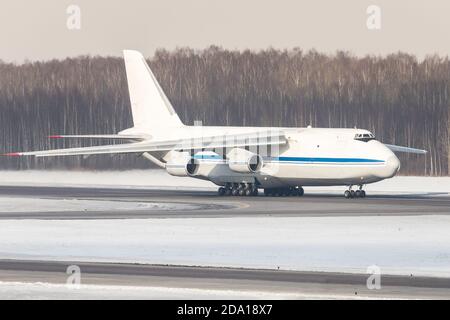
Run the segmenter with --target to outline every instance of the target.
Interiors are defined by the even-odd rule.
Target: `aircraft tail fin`
[[[177,114],[160,86],[152,72],[141,53],[133,50],[125,50],[123,51],[127,77],[134,127],[141,131],[150,132],[169,127],[179,127],[183,125]]]

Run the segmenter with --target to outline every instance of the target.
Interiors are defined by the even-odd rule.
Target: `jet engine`
[[[263,164],[262,157],[258,155],[247,150],[238,148],[234,148],[227,154],[229,168],[233,171],[241,173],[253,173],[258,172],[262,168]]]
[[[167,159],[166,166],[166,171],[170,174],[174,176],[186,177],[187,176],[195,176],[197,172],[199,167],[199,163],[194,159],[187,152],[183,152],[171,151],[165,158]]]

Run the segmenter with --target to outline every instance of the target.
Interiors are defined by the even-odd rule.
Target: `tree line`
[[[415,56],[403,53],[380,56],[356,57],[346,52],[338,52],[332,55],[298,49],[289,50],[235,51],[213,46],[204,50],[182,48],[172,51],[158,50],[148,62],[185,125],[200,119],[204,125],[226,125],[298,127],[356,127],[371,130],[381,142],[427,149],[428,155],[401,155],[402,164],[401,173],[423,175],[449,175],[450,60],[433,54],[419,61]],[[54,134],[91,134],[114,133],[132,126],[129,97],[123,58],[81,56],[74,58],[41,62],[29,62],[18,65],[0,62],[0,152],[82,146],[102,143],[98,141],[51,141],[46,136]],[[114,169],[147,168],[152,165],[146,160],[132,155],[101,156],[36,159],[32,158],[0,158],[0,169],[66,168],[89,169]]]

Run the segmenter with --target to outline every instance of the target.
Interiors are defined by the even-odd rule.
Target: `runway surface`
[[[113,201],[132,201],[162,203],[195,204],[198,210],[159,210],[95,211],[27,212],[2,212],[0,207],[0,219],[114,219],[201,218],[248,217],[262,216],[285,217],[328,216],[384,216],[395,215],[399,216],[416,215],[450,215],[450,197],[441,195],[437,196],[426,194],[400,195],[370,195],[363,199],[345,199],[342,195],[322,194],[314,194],[301,197],[266,197],[262,195],[255,197],[219,197],[215,191],[135,189],[95,188],[39,187],[0,187],[0,196],[13,196],[56,199],[89,199]]]
[[[84,284],[96,284],[138,286],[156,286],[210,289],[243,290],[291,293],[315,297],[355,297],[394,298],[437,298],[450,299],[450,279],[408,276],[382,276],[382,290],[367,290],[366,283],[368,275],[320,272],[309,272],[173,266],[101,263],[13,260],[0,260],[0,281],[65,283],[67,266],[74,264],[81,267]],[[199,210],[148,210],[118,211],[20,212],[0,212],[0,220],[33,219],[77,220],[82,219],[133,219],[255,217],[260,216],[282,217],[333,216],[450,215],[450,197],[436,194],[390,195],[369,195],[363,199],[345,199],[342,195],[324,194],[314,194],[301,197],[220,197],[213,191],[100,188],[36,187],[4,187],[0,188],[0,197],[10,197],[13,202],[15,197],[45,198],[52,199],[90,199],[110,201],[131,201],[163,203],[183,203],[196,204]]]
[[[0,260],[0,281],[41,282],[64,284],[67,278],[66,268],[72,264],[80,267],[82,284],[149,287],[186,288],[193,288],[209,290],[225,290],[267,292],[275,294],[287,294],[293,297],[362,298],[366,297],[379,298],[425,298],[450,299],[450,279],[406,276],[382,276],[380,290],[369,290],[366,284],[368,275],[324,272],[310,272],[222,268],[129,264],[70,262],[34,261]]]

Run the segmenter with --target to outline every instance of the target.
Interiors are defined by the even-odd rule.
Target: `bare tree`
[[[355,57],[346,52],[326,55],[313,50],[304,53],[301,49],[288,50],[232,51],[213,46],[205,50],[197,51],[187,48],[181,48],[174,51],[158,50],[149,62],[155,74],[184,122],[191,125],[197,119],[208,125],[280,126],[355,127],[366,128],[374,132],[381,141],[427,149],[427,156],[403,155],[402,174],[448,175],[450,171],[449,147],[450,103],[450,63],[447,57],[429,56],[422,61],[411,55],[400,53],[383,57],[377,56]],[[0,137],[2,152],[21,150],[44,149],[57,146],[45,137],[50,134],[67,133],[91,134],[117,132],[132,125],[124,64],[122,59],[113,57],[82,57],[73,59],[12,65],[0,62]],[[0,159],[0,168],[7,169],[50,168],[87,168],[106,169],[145,168],[150,165],[138,157],[126,155],[107,156],[42,159]],[[94,142],[58,142],[58,147],[83,146]]]

